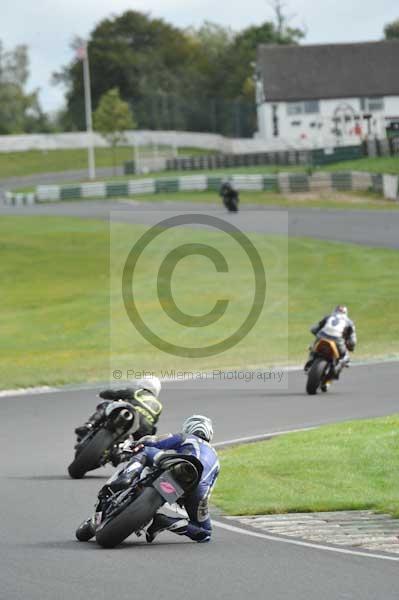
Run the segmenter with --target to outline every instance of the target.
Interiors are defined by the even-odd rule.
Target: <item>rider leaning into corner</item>
[[[338,379],[341,372],[344,367],[349,365],[350,359],[349,351],[354,351],[357,341],[355,326],[353,321],[349,318],[347,306],[342,305],[338,305],[331,314],[326,316],[317,324],[310,329],[311,333],[315,335],[317,339],[324,338],[335,341],[340,355],[340,358],[335,368],[335,377]],[[309,370],[313,357],[313,352],[311,351],[308,361],[305,366],[305,371]]]
[[[163,408],[159,398],[161,390],[161,383],[157,376],[148,376],[137,381],[134,386],[123,389],[114,390],[110,389],[104,390],[98,395],[104,400],[96,406],[96,410],[83,425],[76,428],[75,431],[79,442],[92,428],[101,423],[105,416],[105,410],[108,404],[115,401],[122,400],[129,402],[136,410],[139,415],[139,427],[135,434],[136,439],[148,435],[154,435],[156,432],[156,426]]]
[[[133,442],[130,448],[125,448],[128,460],[141,462],[142,468],[150,466],[155,462],[166,452],[174,451],[179,454],[184,454],[194,456],[201,462],[204,468],[200,481],[195,490],[183,498],[183,505],[187,512],[188,518],[182,517],[174,517],[158,512],[146,532],[146,540],[150,544],[159,533],[167,530],[181,536],[186,536],[197,542],[208,542],[211,538],[212,526],[208,506],[209,497],[218,475],[220,467],[216,452],[210,444],[213,436],[213,430],[212,421],[207,417],[200,415],[193,415],[184,421],[181,433],[158,436],[146,436],[137,442]],[[94,519],[89,519],[80,527],[90,528],[91,537],[95,536]],[[86,541],[90,536],[86,536]]]
[[[105,417],[105,410],[110,403],[120,400],[128,402],[135,408],[139,418],[139,424],[138,429],[133,433],[136,440],[147,435],[154,435],[157,431],[157,424],[163,408],[159,398],[161,390],[161,383],[156,375],[151,375],[138,380],[134,386],[118,390],[107,389],[102,391],[99,395],[103,401],[98,404],[95,411],[87,421],[75,429],[78,443],[94,427],[101,424]],[[112,462],[115,467],[120,463],[120,450],[118,446],[112,457]],[[133,440],[133,436],[127,438]]]
[[[192,455],[199,459],[204,468],[201,479],[196,489],[189,495],[184,498],[183,505],[188,515],[188,520],[181,517],[171,517],[161,513],[157,513],[146,533],[147,542],[151,543],[159,533],[166,530],[171,531],[179,535],[184,535],[197,542],[206,542],[210,540],[212,529],[208,506],[209,497],[218,475],[220,467],[216,452],[210,444],[213,436],[213,428],[211,419],[201,415],[192,415],[183,424],[181,433],[159,437],[147,438],[142,439],[144,445],[143,452],[146,462],[151,464],[162,451],[173,450],[178,453]]]

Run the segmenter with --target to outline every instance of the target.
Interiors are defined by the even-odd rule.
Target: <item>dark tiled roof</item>
[[[267,45],[259,45],[258,50],[257,71],[262,75],[266,101],[287,101],[313,99],[399,95],[399,41],[376,42],[301,46]]]

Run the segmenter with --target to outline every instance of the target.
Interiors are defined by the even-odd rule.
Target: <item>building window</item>
[[[305,101],[304,104],[304,110],[305,114],[312,114],[319,113],[319,101],[317,100],[312,100],[310,101]]]
[[[366,112],[376,112],[384,110],[384,98],[379,98],[375,97],[373,98],[360,98],[360,107],[361,111]]]
[[[320,109],[318,100],[309,100],[311,101],[293,102],[287,103],[287,112],[288,116],[291,116],[305,114],[312,114],[319,113]]]
[[[384,109],[384,99],[382,98],[369,98],[368,101],[368,108],[370,112],[379,111],[385,110]]]
[[[303,114],[304,110],[303,109],[303,103],[301,102],[291,102],[287,104],[287,113],[289,116],[300,115],[298,114]]]

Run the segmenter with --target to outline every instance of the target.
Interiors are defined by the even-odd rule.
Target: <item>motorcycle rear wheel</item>
[[[165,502],[158,492],[152,487],[147,487],[142,492],[129,506],[115,517],[97,528],[96,533],[96,540],[98,544],[104,548],[113,548],[120,544],[133,533],[142,529],[154,516],[156,512],[162,505]]]
[[[316,359],[311,367],[308,372],[308,377],[307,381],[306,390],[309,395],[315,395],[319,387],[322,382],[324,372],[328,364],[326,360],[320,359]]]
[[[69,466],[68,468],[68,472],[71,477],[75,479],[80,479],[89,471],[95,469],[99,466],[101,458],[105,450],[106,450],[112,446],[114,441],[114,435],[109,431],[105,429],[100,429],[87,444],[83,449],[76,454],[75,458]]]

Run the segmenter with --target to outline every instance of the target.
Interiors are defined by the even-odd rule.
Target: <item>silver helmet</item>
[[[192,434],[197,436],[203,439],[208,442],[212,441],[213,435],[213,427],[211,419],[205,416],[201,415],[192,415],[185,420],[182,426],[182,432],[188,434]]]
[[[348,308],[344,305],[337,305],[334,310],[333,312],[336,313],[345,314],[343,315],[348,315]]]
[[[147,391],[154,395],[156,397],[158,397],[161,391],[161,383],[158,377],[152,375],[143,378],[137,381],[138,387]]]

